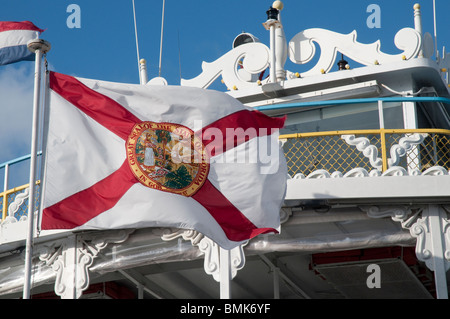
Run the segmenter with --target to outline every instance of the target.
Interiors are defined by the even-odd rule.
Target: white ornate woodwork
[[[425,133],[415,133],[413,134],[408,134],[400,139],[398,144],[392,145],[389,153],[391,157],[388,160],[388,166],[391,171],[389,171],[388,176],[394,170],[398,171],[397,166],[401,157],[404,157],[408,152],[417,151],[416,146],[421,144],[428,135]],[[341,138],[348,144],[356,147],[358,151],[362,152],[365,157],[369,159],[370,163],[375,169],[380,170],[382,169],[382,159],[378,155],[378,150],[376,146],[370,144],[370,140],[365,137],[360,137],[356,138],[355,135],[342,135]]]
[[[205,88],[209,87],[221,74],[226,86],[230,89],[241,89],[262,84],[257,82],[259,73],[265,70],[269,65],[269,49],[263,43],[249,43],[236,47],[218,59],[211,63],[202,62],[202,73],[196,77],[188,80],[182,78],[181,83],[182,86],[191,86]]]
[[[343,175],[343,177],[365,177],[369,176],[369,174],[366,169],[360,168],[355,168],[351,170],[350,171]],[[337,177],[336,173],[334,176],[335,177]]]
[[[407,176],[409,175],[407,170],[404,168],[399,166],[395,166],[387,169],[382,175],[385,176]]]
[[[75,234],[62,241],[54,242],[47,246],[45,245],[41,246],[39,252],[39,259],[47,265],[51,267],[56,274],[56,278],[54,287],[55,293],[63,299],[77,299],[81,296],[83,291],[87,289],[89,285],[89,268],[102,249],[111,243],[120,243],[125,241],[133,230],[122,230],[118,231],[114,231],[97,234],[92,238],[88,235],[79,235]]]
[[[429,168],[421,174],[424,176],[438,176],[449,175],[450,173],[450,172],[445,169],[444,167],[438,166],[434,166]],[[417,171],[413,171],[412,174],[420,174],[420,172],[418,173]]]
[[[15,214],[29,197],[29,187],[25,188],[23,192],[15,196],[14,201],[9,204],[8,209],[8,213],[6,217],[2,222],[1,220],[1,224],[7,224],[14,223],[20,221],[26,221],[27,219],[27,215],[21,216],[19,220],[16,219]]]
[[[329,172],[323,169],[320,169],[312,172],[307,176],[301,173],[296,174],[292,177],[290,176],[287,178],[298,179],[309,179],[332,178],[340,178],[363,177],[378,177],[401,176],[439,176],[450,175],[450,172],[443,167],[439,166],[434,166],[429,168],[423,172],[421,172],[417,169],[409,171],[402,167],[398,166],[390,167],[390,168],[383,172],[379,170],[374,169],[369,172],[366,169],[358,167],[351,170],[345,174],[343,174],[339,171],[336,171],[330,174]]]
[[[381,170],[382,166],[382,159],[378,157],[378,150],[376,146],[370,144],[369,138],[364,137],[360,137],[356,138],[355,135],[342,135],[341,138],[344,139],[347,144],[354,146],[361,152],[363,153],[363,155],[369,159],[371,165],[376,169]]]
[[[205,236],[197,231],[193,230],[182,229],[172,228],[158,228],[153,231],[154,233],[160,235],[162,240],[166,241],[170,241],[180,237],[184,240],[189,240],[193,246],[197,246],[200,242]]]
[[[417,208],[411,219],[411,215],[413,211],[411,207],[403,205],[397,206],[393,206],[387,205],[389,206],[360,206],[360,210],[361,209],[366,212],[369,217],[374,218],[380,218],[391,217],[395,221],[401,223],[403,228],[408,229],[411,227],[412,223],[416,220],[419,213],[421,213],[422,209],[421,207]]]
[[[287,49],[283,27],[275,28],[276,40],[270,45],[275,45],[275,77],[277,82],[297,78],[296,74],[285,69],[284,65],[288,56],[291,61],[296,64],[305,64],[311,61],[316,53],[316,42],[320,47],[320,57],[316,65],[309,70],[301,73],[301,77],[305,77],[329,72],[334,65],[338,52],[363,65],[374,65],[399,62],[417,57],[422,46],[422,37],[419,32],[411,28],[405,28],[398,31],[394,39],[395,44],[402,52],[398,54],[387,54],[382,52],[380,40],[368,45],[357,42],[357,31],[346,34],[342,34],[323,29],[315,28],[305,30],[295,35],[291,40]],[[259,81],[257,76],[270,66],[270,49],[262,43],[247,43],[233,49],[211,63],[202,62],[202,73],[193,79],[181,79],[181,85],[208,88],[221,74],[226,87],[231,90],[237,90],[260,85],[268,82],[269,78]],[[441,63],[444,68],[448,63]]]
[[[388,167],[392,167],[398,165],[400,158],[404,156],[409,152],[415,149],[415,145],[420,145],[429,134],[423,133],[413,133],[415,134],[410,134],[400,139],[398,144],[393,145],[390,150],[390,154],[391,158],[388,161]]]
[[[14,214],[19,210],[21,205],[28,199],[29,195],[29,187],[27,187],[23,192],[17,195],[16,195],[14,200],[8,207],[8,217],[14,217]]]
[[[357,32],[355,31],[345,35],[327,30],[316,28],[305,30],[295,35],[289,43],[289,56],[292,62],[299,64],[304,64],[312,60],[316,52],[316,48],[313,42],[317,43],[320,47],[321,53],[320,59],[314,67],[308,71],[302,73],[302,77],[318,74],[330,71],[335,62],[338,51],[355,61],[364,65],[369,65],[382,64],[394,62],[399,62],[403,60],[408,60],[417,56],[421,47],[421,35],[413,29],[409,28],[401,29],[396,35],[394,40],[396,47],[404,52],[394,55],[386,54],[381,51],[381,47],[380,40],[371,44],[364,44],[356,42]]]
[[[450,267],[450,223],[448,216],[449,207],[431,204],[416,207],[402,206],[360,206],[361,209],[366,212],[369,217],[378,218],[391,217],[395,222],[400,222],[403,228],[409,230],[411,235],[416,238],[416,255],[419,260],[425,262],[426,266],[435,273],[435,281],[437,285],[437,292],[438,298],[448,298],[446,282],[446,273]]]
[[[199,250],[204,254],[204,268],[205,272],[209,275],[213,275],[213,277],[217,282],[220,277],[220,253],[218,245],[208,238],[204,237],[201,241],[198,246]]]
[[[436,250],[433,242],[442,240],[443,250],[442,250],[445,263],[445,272],[450,268],[450,223],[445,212],[442,208],[434,207],[434,210],[438,212],[434,214],[429,213],[418,219],[416,223],[410,227],[411,236],[412,235],[417,238],[416,250],[416,254],[420,261],[424,261],[430,270],[435,271],[436,269],[436,261],[432,257],[437,255],[440,251],[440,249]],[[437,218],[438,223],[435,222]],[[434,230],[433,227],[437,227]]]
[[[206,273],[213,276],[214,279],[218,282],[220,282],[220,248],[217,244],[207,237],[204,237],[200,242],[198,246],[200,251],[205,254],[204,261],[204,268]],[[237,271],[243,268],[245,264],[245,255],[243,249],[243,247],[247,242],[244,244],[236,247],[230,251],[231,259],[231,279],[235,277],[237,273]]]
[[[162,230],[162,234],[161,239],[167,241],[173,240],[180,237],[186,240],[190,240],[193,246],[198,246],[199,250],[204,254],[204,269],[206,273],[213,276],[216,281],[220,282],[220,247],[213,241],[211,239],[196,231],[180,229],[167,228]],[[242,248],[249,242],[245,242],[230,251],[231,257],[231,278],[234,278],[239,270],[243,268],[245,264],[245,254]]]
[[[325,178],[329,178],[331,177],[329,173],[325,170],[324,169],[320,169],[313,172],[306,177],[308,179],[314,179]],[[298,176],[295,176],[295,178],[298,178]],[[300,175],[300,179],[301,177],[303,175]]]

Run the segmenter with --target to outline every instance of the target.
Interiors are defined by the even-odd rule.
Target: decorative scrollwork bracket
[[[425,263],[428,268],[434,272],[438,298],[448,298],[446,273],[450,267],[450,221],[448,217],[450,210],[450,206],[445,206],[430,204],[415,208],[406,206],[361,206],[360,208],[367,213],[369,217],[377,218],[381,218],[390,216],[393,220],[401,223],[402,227],[409,230],[411,235],[417,239],[416,244],[416,255],[419,260]]]
[[[55,287],[54,292],[63,299],[77,299],[81,297],[83,291],[87,289],[89,285],[89,269],[93,262],[103,248],[104,249],[109,243],[120,243],[125,241],[134,230],[119,230],[98,234],[92,238],[87,235],[80,235],[74,234],[65,239],[40,248],[39,253],[39,259],[47,265],[51,267],[56,274]]]
[[[164,234],[160,237],[166,241],[181,237],[185,240],[190,240],[193,246],[197,246],[204,255],[204,269],[207,274],[212,276],[218,282],[220,282],[220,247],[213,241],[211,239],[196,231],[180,229],[165,229]],[[231,278],[234,278],[239,270],[243,268],[245,264],[245,254],[242,248],[249,242],[247,241],[231,250],[230,252],[231,258]]]

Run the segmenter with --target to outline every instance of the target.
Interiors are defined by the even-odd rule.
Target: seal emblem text
[[[209,163],[204,146],[200,138],[196,136],[192,130],[180,124],[166,123],[157,123],[148,121],[136,124],[133,128],[126,142],[126,151],[128,162],[133,173],[142,184],[148,187],[189,197],[195,194],[197,190],[201,187],[206,180],[209,172]]]

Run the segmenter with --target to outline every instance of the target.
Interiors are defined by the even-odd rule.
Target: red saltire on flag
[[[27,42],[39,37],[39,33],[43,32],[44,30],[37,27],[30,21],[23,21],[19,22],[9,21],[0,21],[0,65],[4,65],[21,61],[33,61],[36,55],[27,48]]]
[[[159,227],[172,227],[197,230],[224,248],[231,249],[243,241],[264,233],[278,232],[280,226],[279,211],[285,194],[287,170],[283,153],[278,144],[279,129],[284,125],[284,118],[273,118],[246,108],[238,101],[224,93],[195,88],[168,86],[147,86],[117,83],[78,78],[51,72],[43,205],[41,229],[109,229]]]

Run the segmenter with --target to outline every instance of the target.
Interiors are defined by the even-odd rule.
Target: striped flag
[[[43,30],[37,27],[31,21],[14,22],[0,21],[0,65],[4,65],[21,61],[34,61],[35,57],[34,53],[28,50],[27,43],[30,40],[37,39]]]
[[[50,104],[46,154],[43,207],[41,229],[108,229],[158,227],[172,227],[197,230],[224,248],[231,249],[243,241],[264,233],[277,233],[280,227],[279,212],[285,193],[287,171],[284,155],[278,144],[279,129],[284,125],[284,118],[271,118],[262,113],[245,108],[241,103],[224,93],[195,88],[166,86],[150,86],[123,84],[78,78],[50,72]]]

